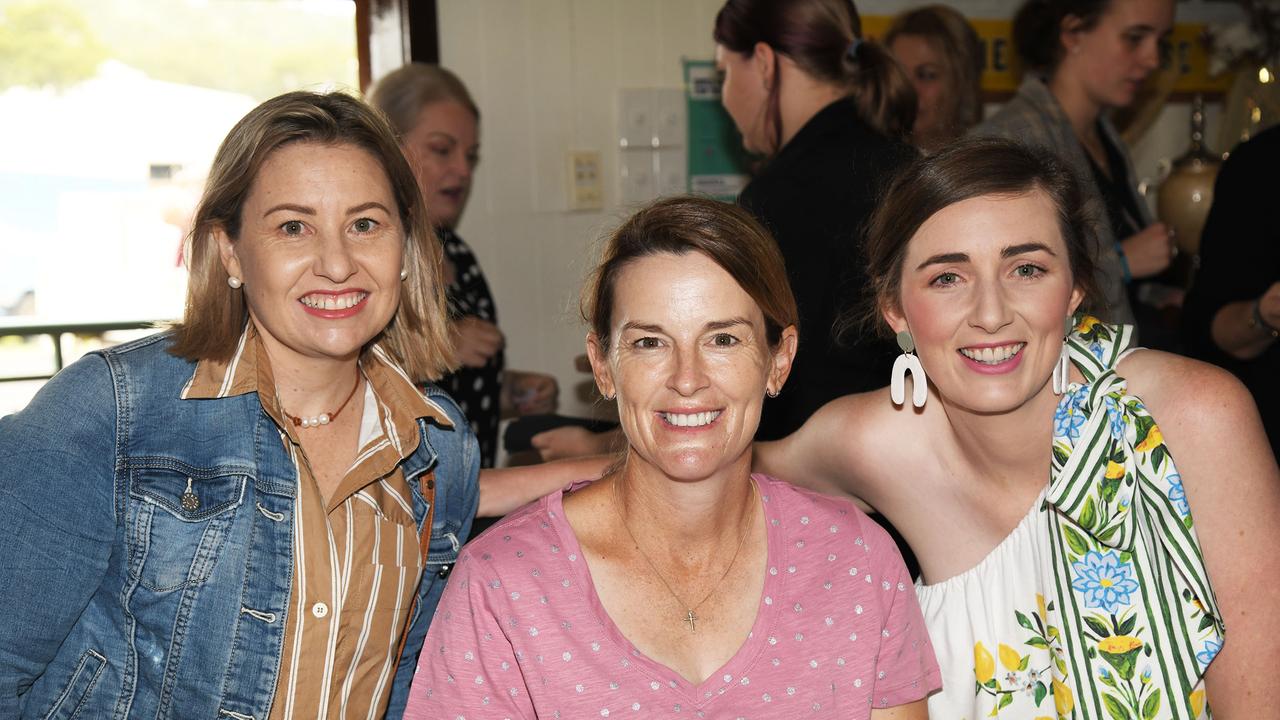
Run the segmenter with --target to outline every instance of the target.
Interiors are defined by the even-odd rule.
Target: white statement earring
[[[409,278],[409,273],[407,269],[403,268],[400,272],[400,277],[401,281],[405,281]]]
[[[1066,392],[1069,382],[1070,361],[1067,340],[1074,326],[1074,319],[1069,315],[1064,322],[1064,334],[1063,343],[1059,358],[1054,368],[1052,380],[1054,394],[1061,395]]]
[[[242,287],[243,283],[241,279],[232,275],[227,278],[227,283],[230,288],[234,289],[238,289]]]
[[[895,362],[891,376],[891,399],[895,405],[903,405],[905,401],[905,376],[907,372],[911,372],[913,384],[912,403],[916,408],[924,407],[927,399],[927,378],[922,365],[914,353],[915,348],[914,341],[909,331],[905,330],[897,333],[896,339],[902,353]]]

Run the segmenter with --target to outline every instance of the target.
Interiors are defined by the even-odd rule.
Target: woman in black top
[[[1253,394],[1275,453],[1280,456],[1280,222],[1273,205],[1280,197],[1274,175],[1280,163],[1280,126],[1259,134],[1233,151],[1217,177],[1213,203],[1202,236],[1199,271],[1188,296],[1183,317],[1185,339],[1191,354],[1222,366],[1237,375]]]
[[[724,75],[722,102],[741,132],[746,149],[769,157],[761,171],[744,190],[738,200],[775,235],[800,311],[800,343],[791,378],[777,397],[766,401],[757,439],[777,439],[793,432],[818,408],[835,397],[886,386],[896,349],[869,334],[834,342],[832,328],[842,311],[851,306],[867,286],[862,257],[862,227],[882,189],[916,152],[901,139],[910,131],[916,100],[909,79],[882,46],[861,40],[861,21],[851,0],[729,0],[718,13],[714,32],[717,64]]]

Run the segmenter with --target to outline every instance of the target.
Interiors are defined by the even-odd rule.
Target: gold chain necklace
[[[749,532],[754,523],[756,488],[754,481],[749,481],[751,488],[751,499],[748,506],[752,511],[735,551],[724,572],[704,597],[696,604],[689,606],[681,599],[656,566],[640,546],[622,514],[621,496],[618,489],[619,483],[614,481],[615,507],[622,525],[639,553],[675,600],[687,610],[681,621],[688,625],[691,632],[696,632],[696,624],[698,617],[695,611],[708,600],[725,578],[734,565]]]

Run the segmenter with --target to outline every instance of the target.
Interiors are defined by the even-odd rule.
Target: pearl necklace
[[[360,383],[360,373],[357,372],[355,383],[348,395],[338,407],[330,413],[321,413],[315,416],[305,416],[301,417],[292,415],[282,409],[281,410],[285,417],[291,421],[295,427],[306,428],[313,428],[330,424],[346,406],[353,396]]]

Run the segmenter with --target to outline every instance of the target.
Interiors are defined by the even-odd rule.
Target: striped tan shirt
[[[277,398],[272,369],[254,325],[249,323],[232,358],[227,363],[201,361],[182,397],[213,398],[257,392],[263,408],[277,424],[281,440],[294,463],[298,483],[293,522],[293,573],[278,683],[270,715],[271,720],[381,718],[388,702],[402,635],[420,577],[427,537],[420,540],[412,510],[411,493],[398,465],[419,446],[418,417],[428,417],[445,426],[452,426],[445,412],[422,396],[400,368],[376,346],[360,361],[366,380],[358,455],[326,504],[297,438],[304,430],[285,419]]]

